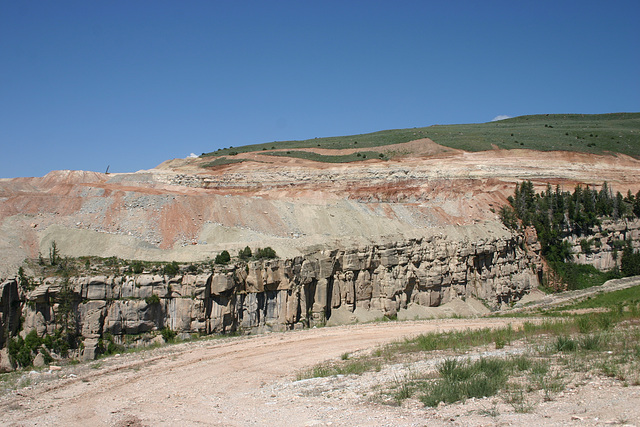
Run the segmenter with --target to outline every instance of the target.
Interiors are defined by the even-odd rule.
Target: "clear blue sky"
[[[488,122],[500,114],[512,116],[541,113],[596,113],[640,111],[640,1],[498,1],[274,1],[139,1],[0,1],[0,177],[41,176],[57,168],[120,172],[152,168],[167,159],[253,143],[352,134],[435,124]]]

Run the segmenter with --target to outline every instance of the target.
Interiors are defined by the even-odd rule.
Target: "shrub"
[[[65,278],[61,287],[56,297],[57,307],[55,314],[55,320],[60,329],[56,331],[56,337],[65,342],[66,346],[61,350],[61,354],[65,357],[66,351],[70,348],[77,348],[78,327],[76,313],[78,300],[78,296],[74,291],[73,286],[69,283],[69,279]]]
[[[168,276],[175,276],[179,274],[180,270],[179,266],[176,261],[174,261],[164,266],[164,274]]]
[[[50,246],[49,251],[49,257],[50,265],[56,265],[59,261],[60,259],[59,250],[55,241],[53,241]]]
[[[276,258],[277,256],[275,250],[274,251],[271,247],[268,247],[264,248],[258,248],[256,251],[255,257],[259,259],[265,258],[269,259]]]
[[[10,339],[7,344],[9,356],[13,363],[17,363],[21,367],[25,368],[31,365],[36,354],[43,341],[37,334],[36,330],[34,328],[23,340],[20,336]]]
[[[630,241],[628,241],[624,249],[621,260],[621,269],[622,273],[626,276],[640,275],[640,253],[634,252],[633,248]]]
[[[35,288],[35,286],[31,283],[29,279],[26,275],[24,271],[23,267],[19,267],[18,274],[18,280],[19,284],[23,291],[29,291]]]
[[[47,349],[63,356],[66,356],[69,349],[69,341],[65,339],[67,337],[63,337],[62,329],[57,329],[53,335],[48,335],[48,334],[43,337],[42,342]]]
[[[600,350],[602,346],[603,342],[600,335],[594,335],[587,335],[583,337],[579,340],[579,344],[582,349],[587,350]]]
[[[246,246],[245,248],[239,251],[238,257],[243,260],[245,260],[251,258],[253,254],[249,246]]]
[[[132,272],[135,274],[140,274],[142,273],[144,269],[144,265],[143,264],[141,261],[133,261],[131,264]]]
[[[121,352],[125,350],[124,346],[117,344],[114,341],[113,335],[109,333],[104,333],[103,337],[99,341],[98,346],[100,353],[110,355],[108,354],[113,354]]]
[[[168,327],[166,327],[161,330],[161,334],[164,340],[164,341],[168,343],[173,341],[174,340],[176,336],[176,332],[172,330]]]
[[[578,343],[574,340],[566,336],[558,336],[555,345],[555,349],[560,352],[567,352],[576,351],[578,348]]]
[[[500,359],[489,359],[483,358],[475,362],[465,361],[459,361],[455,359],[447,359],[439,365],[438,371],[441,376],[439,380],[424,384],[424,394],[420,400],[427,406],[437,406],[440,402],[451,403],[474,397],[479,398],[495,395],[506,383],[507,375],[513,368],[514,362]]]
[[[229,252],[225,250],[223,250],[220,254],[216,256],[215,261],[214,259],[215,264],[227,264],[231,259]]]
[[[500,217],[503,224],[508,228],[514,230],[518,228],[518,224],[516,214],[513,208],[505,205],[500,208]]]
[[[45,364],[51,364],[54,360],[50,353],[44,348],[40,348],[39,352],[43,355],[43,359]]]
[[[146,304],[151,305],[158,304],[160,303],[160,299],[158,295],[154,294],[150,296],[145,298],[145,300]]]

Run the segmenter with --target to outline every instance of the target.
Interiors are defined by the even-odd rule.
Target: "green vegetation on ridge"
[[[327,163],[344,163],[377,158],[382,159],[386,158],[383,153],[373,152],[374,151],[359,152],[347,155],[323,155],[312,152],[302,151],[277,151],[273,152],[266,152],[265,154],[274,156],[298,158]]]
[[[590,253],[593,247],[601,247],[602,241],[593,237],[596,230],[601,230],[601,219],[610,218],[615,220],[626,219],[634,219],[640,217],[640,191],[635,196],[629,191],[625,197],[619,191],[615,196],[605,181],[598,192],[595,188],[576,186],[573,193],[561,190],[558,185],[554,190],[549,184],[544,192],[536,193],[532,181],[525,181],[515,186],[514,196],[509,196],[510,206],[503,206],[499,213],[505,226],[514,229],[524,226],[534,225],[541,247],[541,254],[563,283],[570,289],[579,289],[601,284],[610,279],[640,274],[640,254],[633,251],[631,241],[616,240],[610,243],[613,247],[612,256],[617,260],[621,250],[620,268],[609,272],[600,272],[592,266],[572,264],[571,246],[565,238],[573,234],[583,236],[581,242],[581,251],[586,254]],[[553,287],[561,283],[545,285]]]
[[[242,153],[261,151],[267,154],[270,150],[312,148],[337,149],[378,147],[402,143],[423,138],[429,138],[439,144],[447,147],[469,151],[478,151],[491,150],[496,146],[502,149],[523,148],[544,151],[560,150],[598,154],[610,152],[620,153],[640,158],[640,113],[615,113],[594,115],[578,114],[555,114],[522,116],[499,121],[479,124],[435,125],[421,128],[386,130],[367,134],[309,139],[305,140],[273,142],[221,149],[215,152],[203,153],[202,157],[217,156],[232,156]],[[366,160],[359,157],[347,161]],[[318,161],[328,160],[319,157]]]

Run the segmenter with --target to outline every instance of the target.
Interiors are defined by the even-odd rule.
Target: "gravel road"
[[[31,374],[34,384],[2,397],[0,401],[0,425],[81,425],[85,426],[124,425],[278,425],[420,425],[423,414],[403,408],[358,402],[353,399],[326,401],[301,396],[291,384],[300,370],[326,360],[340,358],[340,354],[367,349],[405,337],[432,331],[505,326],[511,319],[447,319],[417,322],[398,322],[344,326],[216,340],[207,340],[180,344],[143,352],[114,356],[92,363],[66,367],[51,374]],[[515,326],[522,320],[513,320]]]

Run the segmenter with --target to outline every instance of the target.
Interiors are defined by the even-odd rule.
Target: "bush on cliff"
[[[216,256],[215,261],[214,259],[215,264],[227,264],[231,259],[229,252],[225,250],[224,249],[221,253]]]
[[[140,274],[143,272],[144,268],[144,266],[142,262],[140,261],[133,261],[130,266],[131,269],[134,274]]]
[[[264,258],[269,259],[276,258],[277,256],[276,252],[271,247],[268,247],[264,248],[259,248],[256,250],[255,257],[258,259],[262,259]]]
[[[178,275],[180,273],[180,269],[179,266],[176,261],[174,261],[170,263],[165,265],[163,270],[164,274],[164,275],[173,277],[174,276]]]
[[[239,259],[244,260],[246,260],[252,257],[252,252],[249,246],[246,246],[245,248],[239,251],[238,255]]]
[[[150,296],[145,298],[145,303],[148,305],[153,305],[158,304],[160,303],[160,299],[158,295],[156,294],[154,294]]]

